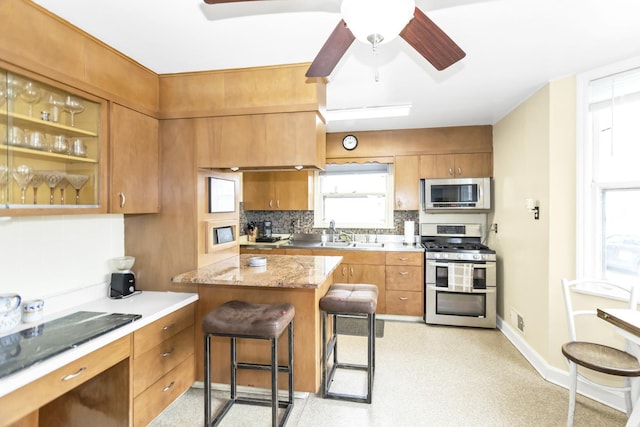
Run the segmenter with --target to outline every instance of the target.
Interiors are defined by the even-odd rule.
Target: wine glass
[[[33,104],[37,103],[41,99],[42,93],[41,89],[36,85],[32,82],[28,81],[23,86],[21,91],[19,95],[22,100],[28,103],[28,114],[31,118],[33,115]]]
[[[33,177],[33,172],[32,168],[26,165],[20,165],[14,169],[12,174],[14,179],[20,188],[21,190],[21,203],[24,204],[25,202],[25,191],[29,183]]]
[[[8,175],[8,167],[5,165],[0,165],[0,203],[4,203],[5,201],[5,197],[7,185],[8,183],[7,179]]]
[[[34,204],[37,204],[37,191],[41,184],[44,183],[45,179],[44,174],[40,171],[33,171],[33,176],[30,182],[30,186],[31,186],[33,190],[33,194]]]
[[[71,126],[73,127],[75,126],[74,121],[74,115],[84,111],[85,107],[81,102],[70,96],[67,96],[64,105],[64,110],[70,114],[71,120]]]
[[[55,188],[59,189],[60,191],[60,204],[64,204],[65,203],[64,194],[65,189],[68,184],[68,182],[66,178],[66,173],[60,173],[62,174],[62,178],[58,183]]]
[[[66,174],[66,178],[70,185],[75,189],[76,193],[76,204],[79,204],[79,196],[81,188],[85,185],[89,178],[90,177],[86,175],[72,174]]]
[[[54,192],[56,187],[59,183],[64,177],[64,173],[57,171],[42,171],[43,176],[45,182],[50,189],[50,204],[54,204]]]

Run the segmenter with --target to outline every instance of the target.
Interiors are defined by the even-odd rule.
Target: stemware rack
[[[86,94],[80,95],[75,90],[40,79],[6,70],[0,68],[0,216],[16,211],[25,212],[35,209],[101,208],[100,188],[104,165],[100,164],[103,151],[100,138],[105,102]],[[67,183],[69,192],[73,197],[59,198],[52,204],[45,184],[40,192],[27,185],[28,195],[25,199],[23,190],[13,177],[13,172],[20,166],[27,166],[36,171],[56,171],[64,174],[89,176],[80,191]],[[27,86],[30,91],[29,97],[20,97],[20,89]],[[74,105],[65,110],[65,99]],[[33,96],[33,88],[40,91],[40,96]]]

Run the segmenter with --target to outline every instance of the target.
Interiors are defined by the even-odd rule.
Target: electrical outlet
[[[517,317],[517,327],[523,334],[525,325],[524,324],[524,320],[522,315],[518,314]]]

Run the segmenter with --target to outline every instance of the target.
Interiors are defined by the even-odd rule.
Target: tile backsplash
[[[313,228],[314,220],[314,211],[244,211],[242,202],[240,205],[240,223],[241,235],[246,234],[246,224],[249,222],[261,222],[265,220],[271,220],[273,224],[273,233],[278,234],[301,233],[321,233],[322,229]],[[342,229],[340,230],[360,234],[395,235],[404,233],[404,221],[414,221],[417,225],[419,218],[419,211],[394,211],[394,229]]]

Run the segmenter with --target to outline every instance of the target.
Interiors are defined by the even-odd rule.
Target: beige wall
[[[492,223],[498,223],[498,233],[490,236],[489,245],[496,250],[499,259],[498,284],[498,315],[517,332],[517,323],[512,318],[513,310],[524,317],[525,328],[521,336],[528,346],[551,366],[566,371],[567,366],[559,348],[568,338],[565,309],[560,282],[563,277],[574,278],[576,274],[576,155],[577,138],[576,77],[570,77],[548,83],[494,126],[494,194],[495,206]],[[620,345],[622,340],[603,325],[595,325],[591,338]],[[540,219],[536,220],[524,207],[524,198],[537,198],[540,208]]]
[[[550,126],[549,119],[551,88],[547,85],[519,106],[494,126],[494,223],[498,223],[498,233],[492,235],[488,245],[496,250],[499,262],[498,279],[498,315],[515,329],[517,325],[512,320],[512,310],[524,317],[524,338],[545,360],[547,354],[549,311],[548,303],[549,237],[550,211],[549,207],[550,153]],[[540,202],[540,219],[536,220],[524,207],[524,198],[535,198]]]

